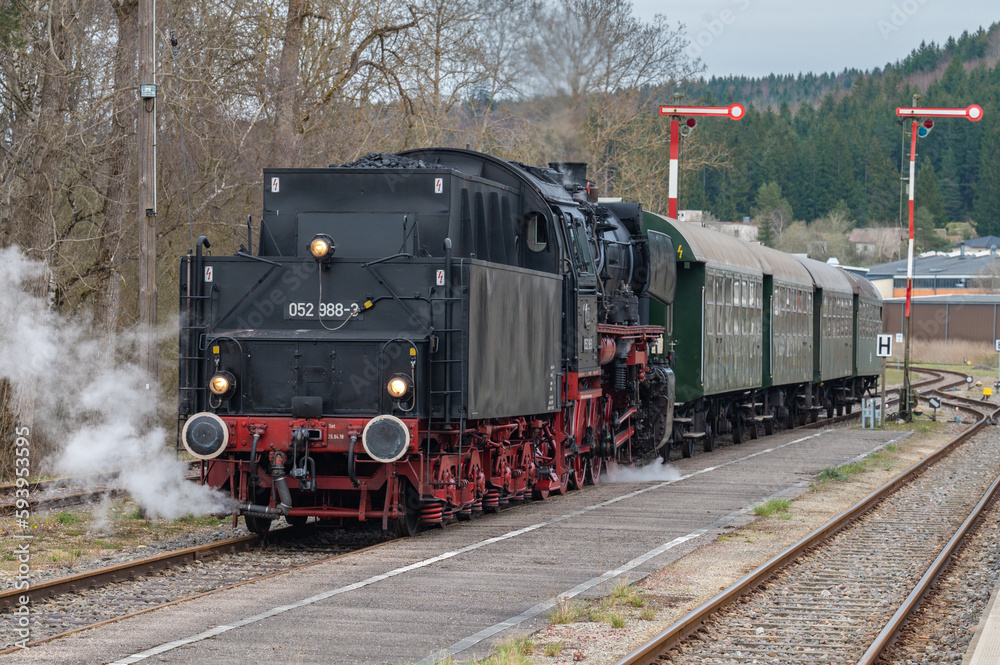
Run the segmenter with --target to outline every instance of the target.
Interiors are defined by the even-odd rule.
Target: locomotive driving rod
[[[273,485],[278,492],[279,502],[275,507],[257,505],[242,501],[238,506],[241,513],[265,517],[271,517],[288,516],[292,502],[284,470],[284,454],[276,453],[272,461],[271,470]]]

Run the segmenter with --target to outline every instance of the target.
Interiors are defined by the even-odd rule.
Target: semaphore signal
[[[671,116],[668,217],[676,220],[678,212],[677,197],[678,184],[679,140],[682,133],[681,124],[682,118],[686,118],[683,131],[689,133],[697,124],[696,117],[727,117],[732,120],[741,120],[746,114],[745,107],[739,103],[734,103],[724,107],[695,106],[661,105],[658,110],[660,115]]]
[[[976,123],[983,118],[983,108],[975,103],[965,108],[934,108],[906,107],[897,107],[896,111],[896,115],[900,117],[925,118],[939,118],[950,117],[965,118]]]
[[[913,107],[897,107],[895,114],[901,118],[912,118],[908,197],[909,230],[906,296],[904,314],[904,356],[903,395],[901,402],[900,415],[907,421],[912,419],[909,373],[909,351],[914,242],[914,205],[916,150],[917,138],[926,137],[935,124],[931,118],[964,118],[973,122],[981,120],[984,112],[981,106],[974,104],[964,108],[926,108],[918,107],[920,94],[913,96]]]

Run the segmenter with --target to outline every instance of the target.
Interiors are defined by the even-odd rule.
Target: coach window
[[[710,275],[706,277],[706,286],[704,290],[705,298],[704,308],[705,312],[705,324],[706,334],[710,335],[714,335],[715,331],[715,306],[714,283],[714,277]]]
[[[735,335],[739,335],[741,331],[742,319],[743,311],[741,305],[741,281],[738,279],[733,279],[733,296],[732,300],[733,310],[733,332]]]
[[[733,327],[733,332],[738,335],[740,332],[742,312],[740,298],[741,300],[741,283],[739,279],[733,279],[733,296],[732,303],[734,308]]]
[[[725,280],[725,298],[726,314],[725,331],[727,335],[732,334],[733,312],[732,304],[733,302],[733,279],[731,275],[726,275]]]
[[[716,275],[714,283],[714,287],[716,308],[716,332],[719,336],[723,333],[723,329],[725,318],[725,302],[724,304],[725,293],[724,280],[721,275]]]

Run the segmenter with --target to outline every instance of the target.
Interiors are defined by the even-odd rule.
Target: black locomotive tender
[[[264,208],[256,254],[244,248],[233,256],[209,256],[206,237],[181,263],[180,408],[183,447],[203,462],[203,481],[229,492],[252,532],[264,533],[278,516],[294,524],[312,516],[336,522],[378,520],[408,536],[424,525],[464,518],[531,497],[539,499],[598,481],[603,467],[668,455],[672,443],[690,455],[692,442],[752,422],[754,436],[786,407],[768,404],[760,382],[726,397],[740,415],[727,424],[724,410],[707,408],[674,422],[675,382],[670,349],[677,267],[671,233],[644,229],[642,208],[636,203],[599,203],[580,163],[533,167],[465,150],[429,149],[369,158],[344,167],[264,170]],[[840,399],[848,405],[872,385],[866,380]],[[701,317],[701,312],[679,311],[676,318]]]

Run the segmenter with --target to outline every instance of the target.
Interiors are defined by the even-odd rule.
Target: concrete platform
[[[995,665],[1000,662],[1000,604],[998,600],[1000,596],[1000,584],[993,591],[973,638],[963,658],[962,665]]]
[[[788,432],[677,462],[656,481],[607,483],[429,532],[298,571],[159,610],[7,656],[10,663],[190,663],[231,665],[243,661],[307,664],[392,663],[429,663],[448,653],[463,661],[486,654],[493,640],[545,626],[544,615],[559,597],[591,597],[605,594],[624,576],[632,582],[670,563],[728,527],[747,522],[753,506],[772,496],[794,496],[804,491],[819,471],[871,452],[906,435],[889,432],[838,429]]]

